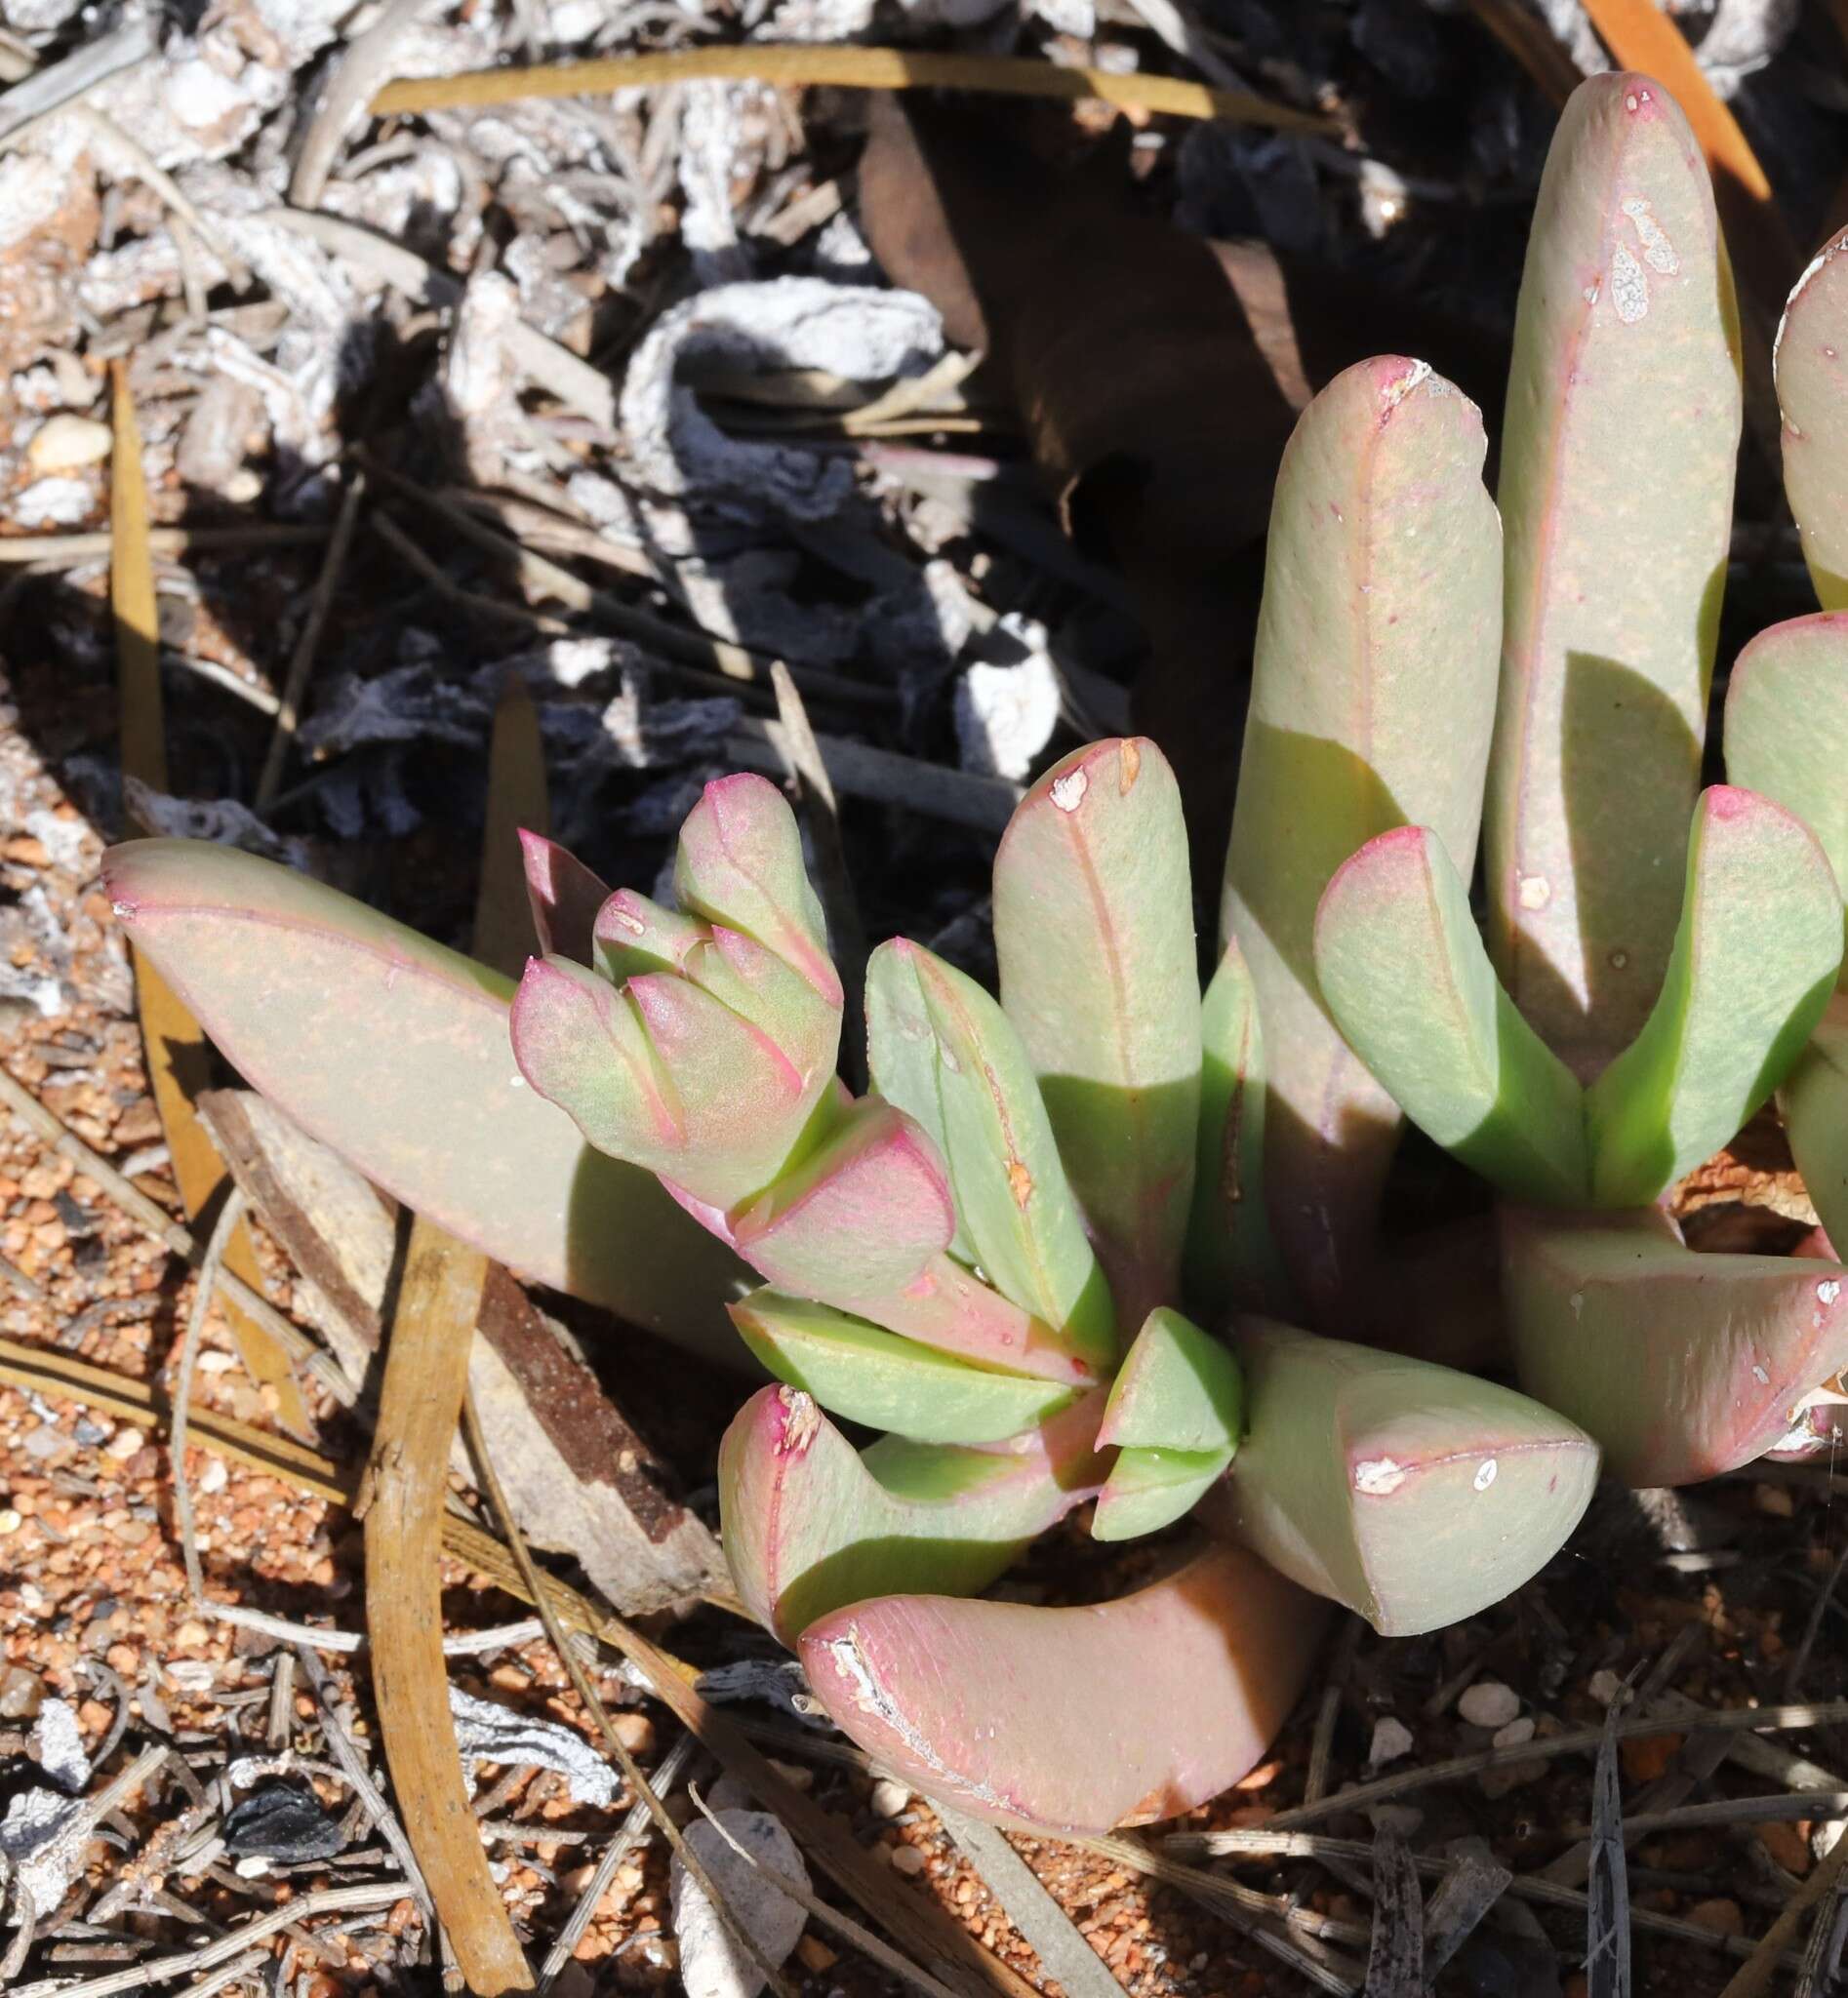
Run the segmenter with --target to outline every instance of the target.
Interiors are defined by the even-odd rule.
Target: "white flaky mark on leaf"
[[[1363,1460],[1356,1464],[1354,1472],[1354,1489],[1365,1496],[1388,1496],[1400,1487],[1408,1474],[1407,1469],[1389,1457]]]
[[[1473,1489],[1479,1493],[1486,1491],[1494,1484],[1498,1470],[1498,1464],[1496,1459],[1487,1459],[1479,1466],[1472,1479]]]
[[[1848,235],[1839,235],[1825,245],[1810,261],[1789,294],[1774,339],[1773,351],[1774,372],[1790,315],[1807,288],[1848,241]]]
[[[1669,240],[1651,212],[1649,202],[1641,197],[1632,197],[1622,203],[1623,213],[1631,220],[1643,248],[1644,260],[1653,270],[1666,275],[1675,274],[1679,268],[1678,259]]]
[[[1648,282],[1642,266],[1624,244],[1614,247],[1611,269],[1611,293],[1613,304],[1620,321],[1626,324],[1636,324],[1646,316],[1649,304]]]
[[[1569,1300],[1575,1322],[1581,1319],[1585,1302],[1584,1294],[1580,1292],[1573,1292]]]
[[[1078,768],[1054,780],[1050,789],[1051,800],[1056,808],[1068,814],[1076,811],[1082,802],[1088,788],[1088,775],[1082,768]]]
[[[1751,1369],[1752,1374],[1761,1385],[1768,1385],[1770,1381],[1769,1372],[1760,1364],[1754,1364]]]
[[[1517,898],[1520,907],[1535,911],[1545,908],[1550,900],[1551,895],[1550,885],[1543,875],[1523,875],[1518,877]]]
[[[785,1413],[785,1419],[783,1448],[788,1454],[804,1454],[813,1442],[821,1426],[819,1408],[813,1397],[803,1391],[784,1384],[779,1387],[778,1394]]]
[[[1380,390],[1380,399],[1388,412],[1396,409],[1414,390],[1432,378],[1433,370],[1428,362],[1416,359],[1404,375],[1386,384]]]
[[[1829,1279],[1818,1283],[1816,1290],[1817,1297],[1824,1305],[1832,1305],[1840,1295],[1841,1285],[1839,1280]]]
[[[858,1624],[850,1624],[844,1635],[824,1641],[831,1660],[851,1685],[856,1705],[890,1729],[913,1756],[958,1793],[978,1799],[995,1809],[1007,1811],[1008,1803],[991,1785],[976,1780],[944,1764],[925,1736],[913,1725],[875,1678],[862,1646]]]
[[[1600,295],[1601,289],[1600,281],[1594,281],[1584,289],[1583,296],[1587,305],[1595,305]]]

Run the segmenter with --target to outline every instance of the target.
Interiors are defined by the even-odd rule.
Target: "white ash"
[[[575,1801],[609,1808],[616,1800],[619,1784],[618,1775],[583,1736],[559,1723],[539,1719],[451,1688],[449,1698],[460,1751],[464,1762],[488,1762],[506,1767],[535,1767],[563,1774]]]
[[[81,1731],[75,1710],[64,1699],[49,1696],[43,1699],[29,1738],[30,1748],[46,1778],[68,1795],[77,1796],[89,1785],[92,1774],[90,1760],[83,1747]]]
[[[0,254],[24,243],[57,216],[67,195],[69,165],[34,152],[15,151],[0,159]]]
[[[747,519],[768,512],[799,521],[821,521],[845,504],[855,483],[851,464],[799,447],[728,438],[676,377],[681,363],[698,358],[743,369],[818,369],[868,384],[923,372],[943,351],[942,320],[927,300],[911,293],[831,285],[815,278],[787,277],[764,282],[724,286],[703,294],[663,314],[631,358],[621,398],[622,420],[639,479],[655,491]]]
[[[629,769],[657,769],[722,753],[726,736],[738,726],[743,703],[728,697],[658,699],[652,697],[644,674],[625,670],[621,694],[602,710],[599,726],[617,766]]]
[[[621,485],[603,473],[586,468],[573,473],[565,486],[570,500],[603,535],[638,550],[650,541],[634,502]]]
[[[439,377],[450,416],[464,426],[518,423],[516,389],[521,375],[507,344],[507,332],[520,318],[520,299],[513,282],[497,271],[471,275],[456,307]]]
[[[1095,10],[1090,0],[1030,0],[1029,12],[1055,32],[1088,42],[1095,37],[1097,26]]]
[[[551,245],[537,230],[520,234],[505,248],[501,266],[516,285],[523,318],[552,339],[565,340],[583,320],[589,309],[589,300],[563,276],[550,258]]]
[[[818,274],[839,281],[863,282],[877,274],[871,251],[856,223],[844,210],[829,219],[817,235],[813,252]]]
[[[409,158],[386,163],[353,180],[331,180],[320,204],[322,210],[361,223],[396,241],[408,238],[414,222],[444,245],[446,259],[459,267],[468,267],[479,244],[481,229],[480,208],[467,200],[463,177],[453,155],[443,146],[421,143]]]
[[[1730,100],[1748,77],[1766,67],[1783,50],[1797,27],[1801,10],[1800,0],[1717,0],[1706,30],[1695,44],[1696,59],[1720,97]]]
[[[717,1824],[703,1818],[687,1826],[685,1838],[716,1888],[771,1966],[780,1968],[799,1940],[807,1920],[804,1908],[775,1886],[728,1841],[727,1834],[754,1859],[808,1888],[809,1873],[793,1839],[779,1819],[761,1811],[728,1810],[717,1813]],[[680,1978],[688,1998],[755,1998],[766,1982],[764,1970],[746,1954],[702,1888],[694,1883],[677,1856],[672,1862],[670,1894],[673,1925],[680,1951]]]
[[[714,81],[690,82],[684,89],[676,170],[684,201],[680,235],[692,257],[694,281],[701,288],[738,283],[751,276],[751,258],[740,241],[732,202],[732,186],[761,162],[763,147],[751,145],[746,127],[777,115],[774,93],[761,83]]]
[[[27,529],[71,528],[83,525],[100,504],[100,485],[95,478],[59,475],[40,478],[16,495],[8,507],[11,519],[19,527]]]
[[[124,779],[124,801],[131,818],[150,835],[196,839],[228,846],[306,872],[308,864],[307,849],[301,840],[277,834],[246,806],[234,799],[185,800],[155,790],[132,776]]]
[[[961,767],[975,774],[1020,780],[1025,779],[1059,724],[1063,690],[1049,652],[1045,626],[1012,612],[1001,619],[988,643],[1005,639],[1017,656],[1010,661],[978,661],[967,668],[956,686],[954,712]]]
[[[9,1800],[4,1819],[0,1819],[0,1887],[7,1895],[6,1921],[17,1927],[29,1916],[35,1923],[60,1906],[81,1867],[88,1839],[89,1819],[82,1803],[50,1788],[34,1787],[16,1792]]]
[[[517,670],[530,686],[551,685],[575,691],[596,680],[640,670],[644,664],[640,648],[627,640],[599,636],[549,639],[532,651],[502,662],[503,670]]]
[[[47,362],[14,373],[7,383],[8,393],[20,411],[44,416],[62,410],[80,410],[93,407],[102,392],[102,378],[90,376],[71,354],[59,354]]]

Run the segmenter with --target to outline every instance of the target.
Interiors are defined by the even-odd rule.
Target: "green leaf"
[[[1504,1297],[1522,1388],[1582,1425],[1601,1446],[1609,1472],[1633,1487],[1676,1486],[1722,1474],[1758,1459],[1795,1426],[1802,1398],[1848,1364],[1848,1305],[1841,1265],[1821,1259],[1694,1252],[1666,1218],[1647,1210],[1598,1222],[1528,1210],[1504,1213]]]
[[[1609,1207],[1642,1206],[1735,1135],[1788,1072],[1820,1018],[1840,968],[1844,935],[1841,899],[1827,859],[1807,827],[1770,800],[1726,785],[1704,792],[1689,840],[1683,913],[1660,997],[1643,1030],[1587,1093],[1594,1204]]]
[[[1335,876],[1319,906],[1314,955],[1324,1000],[1349,1044],[1412,1120],[1437,1142],[1516,1198],[1571,1204],[1587,1198],[1583,1092],[1575,1078],[1523,1020],[1496,979],[1468,906],[1467,893],[1435,832],[1408,826],[1379,836],[1358,851]]]
[[[1101,1833],[1115,1825],[1173,1817],[1219,1795],[1261,1760],[1306,1684],[1326,1623],[1325,1609],[1241,1549],[1218,1546],[1143,1590],[1104,1605],[1069,1609],[896,1594],[839,1609],[805,1630],[799,1650],[809,1682],[840,1727],[874,1759],[922,1790],[990,1821],[1040,1834]],[[1115,1688],[1133,1688],[1087,1736],[1074,1735],[1074,1718],[1091,1713]]]
[[[1121,1448],[1095,1508],[1091,1535],[1100,1541],[1121,1540],[1155,1532],[1185,1516],[1224,1473],[1232,1457],[1229,1451],[1186,1451],[1145,1447]]]
[[[1743,648],[1730,673],[1725,709],[1724,743],[1729,781],[1771,798],[1803,821],[1821,842],[1839,884],[1848,879],[1848,612],[1826,612],[1786,621],[1759,634]]]
[[[949,1147],[938,1083],[938,1049],[935,1031],[918,979],[916,953],[883,946],[869,960],[864,993],[869,1079],[875,1092],[906,1114],[926,1133],[940,1155],[947,1160]],[[965,1263],[974,1264],[978,1256],[959,1213],[951,1253]]]
[[[1825,1229],[1833,1244],[1848,1242],[1848,994],[1838,992],[1829,1002],[1821,1022],[1779,1092],[1779,1104],[1795,1163]]]
[[[1313,912],[1335,869],[1374,834],[1410,822],[1434,826],[1461,866],[1472,865],[1495,705],[1502,578],[1500,524],[1480,478],[1486,443],[1478,411],[1424,363],[1383,357],[1346,370],[1306,410],[1283,459],[1273,503],[1250,704],[1225,875],[1221,938],[1236,938],[1257,993],[1266,1076],[1265,1192],[1279,1251],[1306,1310],[1335,1323],[1357,1302],[1372,1253],[1376,1205],[1398,1132],[1398,1110],[1343,1041],[1321,1003],[1312,961]]]
[[[1193,1198],[1185,1250],[1185,1292],[1201,1303],[1223,1312],[1236,1306],[1255,1308],[1281,1299],[1285,1281],[1271,1237],[1265,1197],[1264,1161],[1266,1094],[1262,1040],[1254,986],[1235,939],[1228,942],[1204,997],[1202,1013],[1203,1062]]]
[[[1707,165],[1684,118],[1662,86],[1630,73],[1592,76],[1572,95],[1554,133],[1527,243],[1507,406],[1499,494],[1507,539],[1506,635],[1485,834],[1491,957],[1516,1008],[1584,1080],[1640,1030],[1666,973],[1679,910],[1677,865],[1696,790],[1729,537],[1742,406],[1737,314]],[[1450,846],[1466,874],[1469,855]]]
[[[832,1415],[925,1443],[983,1444],[1013,1436],[1071,1402],[1078,1390],[1033,1378],[981,1369],[826,1306],[763,1289],[728,1309],[749,1348],[773,1376],[810,1393]]]
[[[790,1646],[807,1625],[837,1607],[898,1588],[972,1592],[996,1578],[1029,1540],[1099,1491],[1105,1464],[1092,1450],[1097,1415],[1094,1396],[1045,1419],[1034,1433],[1004,1450],[918,1444],[890,1436],[863,1456],[856,1452],[806,1392],[784,1385],[763,1389],[740,1411],[721,1442],[718,1469],[724,1548],[740,1596],[754,1615]]]
[[[1063,759],[1028,789],[1002,837],[993,867],[993,922],[1003,1007],[1032,1061],[1065,1167],[1107,1272],[1121,1322],[1137,1324],[1152,1305],[1176,1295],[1192,1188],[1200,1093],[1201,1016],[1186,832],[1173,772],[1153,741],[1135,738],[1096,742]]]
[[[1019,1037],[994,1000],[975,981],[916,944],[898,939],[881,946],[868,965],[868,994],[916,979],[933,1039],[937,1119],[919,1118],[926,1131],[940,1130],[959,1216],[980,1268],[999,1292],[1063,1336],[1077,1355],[1102,1365],[1114,1357],[1115,1334],[1107,1284],[1083,1229],[1031,1066]],[[882,1093],[891,1096],[884,1077],[874,1074]]]
[[[743,1359],[720,1308],[751,1281],[737,1258],[676,1206],[652,1175],[589,1149],[566,1114],[522,1084],[509,1044],[510,980],[306,877],[223,846],[160,839],[118,846],[104,859],[106,889],[135,946],[148,955],[233,1065],[300,1126],[407,1206],[532,1280],[585,1299],[733,1369]]]
[[[1384,1635],[1411,1635],[1463,1620],[1514,1592],[1560,1549],[1584,1511],[1598,1475],[1597,1446],[1572,1422],[1511,1389],[1418,1360],[1329,1339],[1254,1317],[1236,1327],[1248,1399],[1247,1434],[1228,1480],[1232,1518],[1240,1538],[1293,1579],[1352,1609]]]
[[[1818,599],[1827,611],[1848,609],[1848,264],[1841,257],[1848,232],[1835,234],[1814,259],[1790,294],[1775,348],[1776,390],[1783,415],[1783,480]]]
[[[1227,1461],[1237,1447],[1244,1427],[1243,1384],[1236,1359],[1221,1341],[1168,1306],[1150,1312],[1112,1384],[1099,1437],[1100,1444],[1184,1453],[1223,1453]]]

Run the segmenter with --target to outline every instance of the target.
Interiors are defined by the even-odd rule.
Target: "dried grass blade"
[[[1363,1998],[1422,1998],[1425,1979],[1424,1913],[1422,1887],[1404,1834],[1386,1824],[1376,1833],[1373,1857],[1373,1933]]]
[[[1121,1998],[1116,1978],[1001,1831],[932,1801],[951,1837],[999,1902],[1012,1925],[1039,1958],[1043,1971],[1062,1985],[1068,1998]]]
[[[1631,1989],[1630,1938],[1627,1857],[1618,1766],[1617,1725],[1625,1700],[1621,1698],[1612,1701],[1598,1749],[1593,1778],[1590,1852],[1587,1885],[1587,1949],[1586,1966],[1590,1998],[1628,1998]]]

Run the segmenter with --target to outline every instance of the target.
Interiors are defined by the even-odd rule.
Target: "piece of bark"
[[[713,1534],[677,1500],[672,1474],[626,1419],[575,1350],[569,1334],[529,1299],[517,1282],[498,1266],[489,1273],[469,1363],[469,1385],[496,1440],[496,1455],[520,1530],[538,1547],[573,1554],[598,1591],[626,1616],[685,1607],[705,1594],[730,1590]],[[396,1207],[254,1091],[221,1089],[201,1098],[202,1112],[252,1206],[301,1273],[298,1302],[354,1376],[363,1379],[381,1345],[381,1312],[393,1265]],[[468,1464],[459,1437],[450,1461],[466,1476]]]

